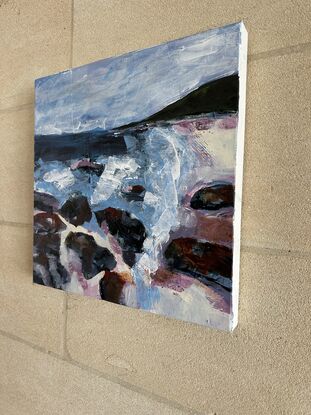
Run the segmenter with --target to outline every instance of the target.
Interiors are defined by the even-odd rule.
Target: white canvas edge
[[[241,36],[239,50],[239,101],[237,137],[236,157],[235,180],[235,190],[233,232],[233,261],[232,294],[232,302],[230,326],[229,328],[231,332],[236,328],[238,321],[239,291],[240,264],[241,232],[242,200],[243,172],[244,150],[245,122],[246,96],[247,58],[247,49],[248,35],[244,23],[240,22],[240,30]]]

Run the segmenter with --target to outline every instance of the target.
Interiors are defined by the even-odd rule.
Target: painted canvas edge
[[[242,196],[243,180],[244,149],[245,133],[246,92],[247,66],[247,54],[248,36],[247,31],[243,22],[240,22],[240,30],[241,36],[239,50],[239,113],[237,133],[236,167],[235,172],[235,199],[234,204],[235,208],[234,212],[233,231],[234,248],[233,251],[233,267],[232,290],[232,312],[229,330],[233,331],[236,327],[238,323],[239,293],[240,265],[241,237]]]

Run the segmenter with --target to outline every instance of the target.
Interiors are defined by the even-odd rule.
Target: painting
[[[237,23],[123,55],[102,60],[35,80],[34,235],[33,258],[33,279],[34,283],[165,316],[224,330],[232,330],[237,323],[244,125],[247,35],[243,23]]]

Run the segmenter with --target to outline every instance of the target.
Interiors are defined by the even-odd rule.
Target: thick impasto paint
[[[246,56],[246,37],[244,25],[240,23],[202,33],[147,49],[100,61],[36,80],[34,200],[34,282],[58,289],[213,327],[230,330],[236,325],[237,304],[244,112],[244,91]]]

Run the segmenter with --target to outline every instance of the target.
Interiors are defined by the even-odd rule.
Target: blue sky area
[[[36,80],[35,85],[36,108],[35,115],[35,134],[41,135],[84,132],[97,128],[108,130],[133,122],[141,120],[159,111],[205,83],[238,72],[240,32],[240,24],[237,23],[166,43],[150,48],[102,60],[70,70]]]

